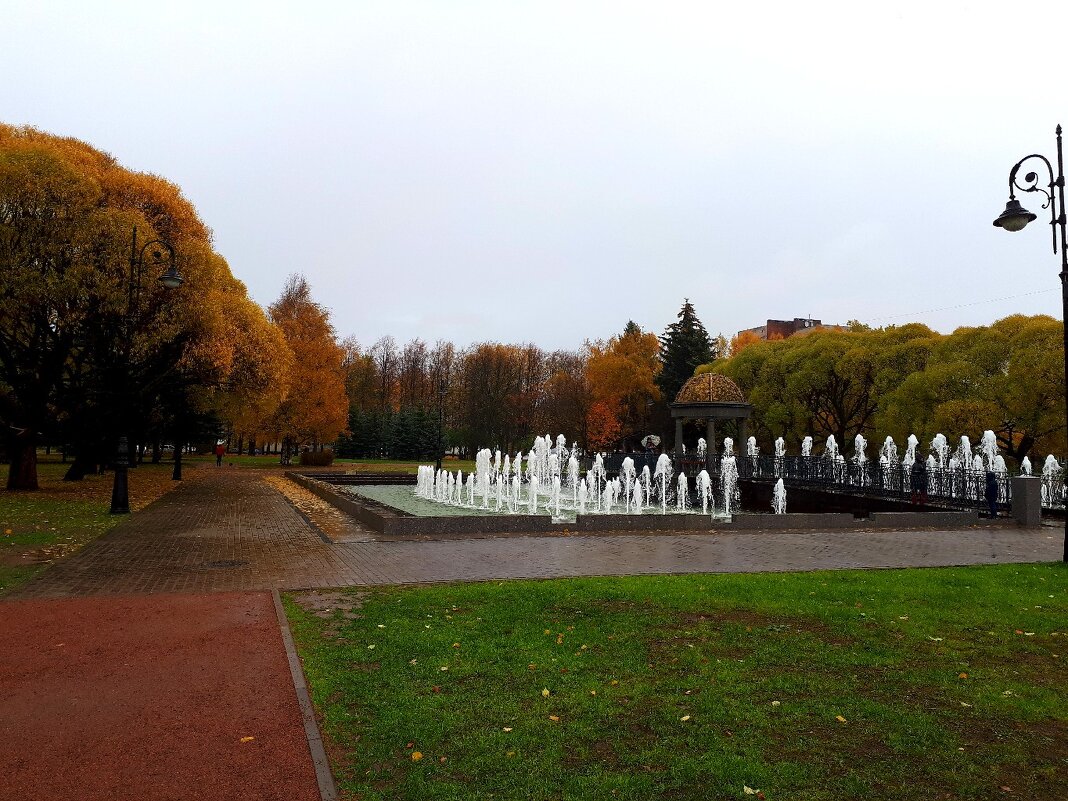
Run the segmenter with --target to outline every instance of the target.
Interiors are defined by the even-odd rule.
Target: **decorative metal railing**
[[[923,496],[933,503],[963,507],[986,507],[985,495],[987,476],[985,471],[930,468],[921,463],[908,467],[898,463],[882,464],[877,461],[854,462],[834,460],[824,457],[784,456],[737,456],[736,461],[739,478],[773,480],[781,478],[788,484],[817,486],[837,492],[878,497],[913,499]],[[1043,483],[1042,500],[1044,508],[1065,508],[1065,483],[1062,477],[1041,477]],[[1009,474],[995,473],[999,506],[1006,507],[1011,504],[1011,483]],[[717,473],[718,464],[712,466]]]

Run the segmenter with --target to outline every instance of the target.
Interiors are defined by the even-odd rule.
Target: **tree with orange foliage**
[[[282,463],[287,463],[294,450],[307,444],[315,448],[332,441],[347,427],[348,400],[345,390],[345,350],[337,341],[327,310],[312,300],[310,287],[303,276],[293,274],[288,281],[281,296],[269,309],[271,319],[280,329],[293,355],[286,383],[289,390],[274,414],[272,427],[283,444]]]
[[[36,488],[36,448],[39,438],[73,444],[77,456],[66,477],[75,479],[112,456],[119,433],[129,436],[132,445],[167,433],[179,439],[178,422],[214,413],[214,401],[225,386],[240,392],[250,401],[259,389],[251,374],[276,362],[272,354],[254,355],[249,348],[269,341],[266,318],[212,247],[210,231],[177,186],[157,176],[125,170],[113,157],[77,140],[0,124],[0,409],[0,427],[6,432],[11,460],[8,488]],[[184,282],[178,289],[165,289],[146,271],[139,294],[128,293],[131,232],[136,227],[140,243],[163,238],[174,248]]]
[[[743,351],[746,347],[763,341],[759,335],[752,331],[747,330],[737,333],[730,341],[728,356],[733,356]]]
[[[589,427],[591,443],[597,430],[601,448],[627,437],[640,438],[649,424],[652,408],[662,397],[656,380],[662,365],[658,357],[660,345],[658,337],[654,333],[644,332],[631,320],[621,335],[612,338],[606,343],[589,343],[586,373],[591,397]],[[607,443],[603,441],[607,433],[615,430],[615,439]]]

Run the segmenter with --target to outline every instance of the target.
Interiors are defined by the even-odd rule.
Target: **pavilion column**
[[[739,449],[739,453],[744,455],[746,452],[746,448],[748,436],[747,422],[747,418],[739,418],[738,422],[739,426],[740,445]]]
[[[708,465],[712,465],[713,459],[717,452],[716,443],[715,418],[708,418],[706,422],[707,459]]]
[[[683,448],[683,418],[680,417],[676,418],[674,451],[677,459],[681,459],[683,455],[682,446]]]

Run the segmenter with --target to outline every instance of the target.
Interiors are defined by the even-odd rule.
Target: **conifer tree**
[[[666,402],[672,403],[684,383],[692,376],[697,366],[713,361],[718,355],[704,326],[698,318],[692,305],[687,297],[678,315],[678,321],[669,325],[660,339],[660,357],[663,367],[656,379]]]

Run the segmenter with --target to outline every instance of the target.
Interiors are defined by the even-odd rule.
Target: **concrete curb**
[[[322,741],[300,662],[298,657],[278,590],[276,589],[271,592],[298,702],[300,709],[322,801],[337,801],[337,790]]]

